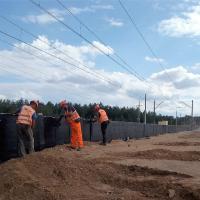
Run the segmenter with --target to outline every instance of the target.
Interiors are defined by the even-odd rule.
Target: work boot
[[[76,150],[76,147],[69,146],[68,149],[71,150],[69,151]]]
[[[81,150],[80,146],[78,149],[77,147],[77,151],[81,151]]]
[[[106,145],[106,143],[101,142],[99,145],[107,146]]]

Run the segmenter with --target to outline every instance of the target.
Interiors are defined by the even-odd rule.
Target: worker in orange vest
[[[97,112],[97,119],[101,126],[101,130],[103,139],[102,143],[99,144],[103,145],[106,145],[106,131],[109,123],[109,119],[107,115],[106,111],[100,108],[99,104],[98,103],[95,107],[95,111]]]
[[[30,105],[25,105],[20,108],[16,113],[18,116],[16,121],[17,127],[18,145],[18,153],[20,157],[24,156],[33,152],[34,152],[34,141],[33,132],[32,128],[35,126],[35,122],[37,118],[36,111],[38,108],[39,101],[33,100],[30,103]]]
[[[84,145],[83,144],[82,134],[81,125],[80,121],[81,119],[78,113],[75,108],[64,100],[60,102],[60,106],[65,112],[65,118],[66,120],[69,124],[71,132],[71,149],[77,149],[75,150],[80,151],[82,147],[83,148]]]

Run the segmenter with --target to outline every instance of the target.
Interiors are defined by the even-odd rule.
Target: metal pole
[[[137,122],[140,123],[140,108],[141,104],[140,106],[140,101],[139,99],[138,111],[138,115]]]
[[[193,99],[192,101],[191,114],[191,129],[193,129]]]
[[[177,109],[176,111],[176,133],[177,131]]]
[[[155,99],[154,102],[154,125],[155,123],[155,119],[156,115],[155,110]]]
[[[193,119],[193,99],[192,101],[192,106],[191,115]]]
[[[145,94],[145,106],[144,119],[144,123],[146,126],[146,92]]]

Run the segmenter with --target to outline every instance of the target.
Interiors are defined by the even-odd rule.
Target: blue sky
[[[115,52],[119,55],[142,77],[150,83],[151,87],[144,82],[139,81],[133,76],[72,32],[68,30],[61,24],[27,0],[0,0],[0,11],[1,15],[39,37],[40,41],[34,38],[0,18],[0,30],[10,34],[26,42],[64,59],[70,61],[58,52],[54,51],[41,41],[41,39],[61,50],[66,51],[74,58],[85,65],[89,66],[90,70],[112,80],[117,86],[111,86],[107,83],[99,82],[97,77],[89,77],[78,70],[74,71],[74,67],[55,59],[50,56],[44,55],[33,49],[0,33],[0,39],[18,46],[18,49],[10,46],[0,41],[0,98],[16,99],[21,97],[30,99],[37,98],[43,101],[58,101],[63,98],[82,103],[97,102],[101,101],[107,104],[123,106],[135,106],[143,97],[145,92],[149,95],[149,109],[151,109],[154,97],[159,102],[163,100],[167,102],[160,107],[160,112],[172,114],[169,110],[170,106],[180,107],[179,101],[189,102],[193,99],[198,100],[199,96],[198,92],[200,85],[200,60],[199,56],[200,44],[200,0],[121,0],[157,56],[153,56],[141,38],[117,0],[70,0],[60,0],[71,12],[89,27],[108,45],[109,49],[83,27],[55,0],[34,0],[40,5],[81,34],[105,52],[120,62],[115,56]],[[36,58],[19,51],[19,48],[40,56],[44,58],[43,62]],[[188,108],[183,109],[183,113],[188,114]],[[65,87],[67,92],[63,92],[61,87]],[[47,61],[45,64],[45,56]]]

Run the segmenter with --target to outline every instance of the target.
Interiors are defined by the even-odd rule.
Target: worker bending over
[[[82,147],[83,149],[83,143],[82,134],[81,125],[80,121],[81,119],[78,113],[75,108],[64,100],[60,102],[60,106],[65,112],[65,118],[66,120],[69,124],[71,132],[71,149],[77,149],[75,150],[80,151]]]
[[[95,107],[95,111],[97,112],[97,117],[99,124],[100,122],[101,128],[101,129],[103,140],[101,144],[104,145],[106,145],[106,130],[109,123],[109,121],[106,111],[100,108],[101,107],[97,104]]]
[[[34,152],[34,142],[33,131],[32,129],[35,125],[35,121],[37,117],[36,112],[36,111],[38,107],[38,101],[32,100],[30,103],[30,105],[25,105],[20,108],[16,113],[18,116],[16,121],[17,127],[18,145],[18,153],[20,157],[24,156],[33,152]]]

